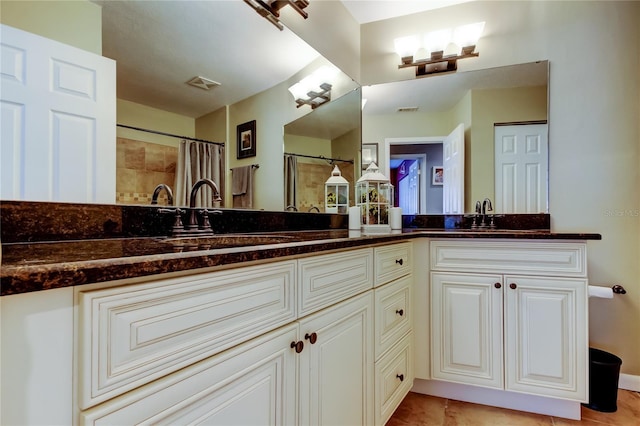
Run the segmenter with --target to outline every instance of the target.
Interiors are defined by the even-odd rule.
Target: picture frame
[[[256,156],[256,119],[237,126],[237,159],[252,157]]]
[[[443,185],[443,180],[444,178],[443,173],[444,171],[443,166],[434,166],[432,169],[432,185]]]
[[[362,153],[361,157],[362,163],[362,171],[364,172],[369,165],[374,162],[378,165],[378,143],[362,143]]]

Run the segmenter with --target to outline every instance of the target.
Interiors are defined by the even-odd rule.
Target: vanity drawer
[[[375,364],[375,405],[376,409],[375,418],[375,425],[384,425],[411,389],[413,385],[413,347],[412,342],[413,336],[411,331]]]
[[[551,242],[538,240],[522,241],[483,241],[464,239],[466,240],[433,240],[430,247],[431,259],[431,269],[435,271],[484,272],[513,273],[550,276],[586,277],[587,273],[586,258],[586,243],[570,241],[566,242]]]
[[[411,276],[406,276],[386,285],[379,287],[374,290],[375,298],[375,356],[376,360],[398,342],[412,327],[412,301],[411,296],[412,280]]]
[[[373,284],[372,274],[373,250],[368,248],[344,252],[321,255],[299,260],[298,266],[299,292],[298,297],[299,301],[298,316],[302,317],[372,288]]]
[[[162,279],[151,282],[77,292],[78,314],[78,391],[80,409],[85,409],[259,335],[296,320],[295,260],[262,265],[176,278]]]
[[[411,243],[401,243],[380,247],[376,247],[374,252],[375,260],[375,286],[381,285],[410,273],[412,268],[412,248]]]

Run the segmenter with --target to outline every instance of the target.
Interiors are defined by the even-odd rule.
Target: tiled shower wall
[[[117,138],[116,183],[116,204],[149,204],[155,187],[162,182],[175,191],[175,176],[178,153],[178,148],[174,147],[122,138]],[[166,204],[168,200],[164,191],[159,196],[159,204]]]
[[[327,164],[326,162],[312,163],[303,162],[299,161],[297,177],[299,182],[297,193],[297,207],[299,211],[305,212],[314,206],[319,208],[321,212],[324,212],[324,184],[330,176],[334,166]],[[337,163],[344,178],[351,182],[349,189],[349,199],[350,205],[354,205],[354,189],[353,185],[354,179],[354,165],[347,163]]]

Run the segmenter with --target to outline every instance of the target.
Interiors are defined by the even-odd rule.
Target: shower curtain
[[[224,199],[224,191],[225,185],[224,178],[225,174],[224,153],[224,146],[211,143],[194,141],[182,140],[179,147],[177,170],[176,171],[176,206],[188,206],[191,188],[196,181],[202,178],[208,178],[214,181],[218,187],[220,192],[220,196]],[[220,202],[212,202],[212,193],[210,188],[206,184],[200,188],[197,194],[196,201],[196,207],[220,207]]]
[[[290,155],[284,155],[284,183],[285,187],[284,189],[285,209],[290,206],[294,206],[297,207],[296,191],[297,161],[297,157]]]

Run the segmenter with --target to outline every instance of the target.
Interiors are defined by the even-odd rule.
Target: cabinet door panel
[[[304,425],[373,425],[373,399],[374,385],[373,362],[373,296],[371,291],[313,315],[300,321],[300,335],[304,342],[304,348],[300,358],[300,381],[299,422]],[[313,344],[303,336],[316,332],[317,341]]]
[[[85,409],[256,336],[295,320],[295,260],[270,264],[131,285],[86,291],[78,291],[79,319],[79,404],[81,409]]]
[[[494,285],[503,281],[500,275],[486,275],[431,273],[432,295],[432,378],[499,388],[503,387],[502,370],[502,290]]]
[[[101,425],[126,425],[137,424],[160,425],[195,424],[228,425],[291,425],[296,423],[296,384],[297,356],[289,344],[297,338],[297,324],[291,324],[200,362],[133,391],[80,413],[80,424]]]
[[[505,327],[506,331],[506,389],[551,396],[562,397],[584,401],[586,397],[586,386],[588,349],[586,325],[587,281],[582,279],[544,278],[509,276],[504,279],[508,285],[505,289],[506,303]],[[508,286],[515,283],[515,289]]]
[[[375,334],[376,338],[375,353],[375,359],[378,359],[404,336],[412,328],[413,309],[411,295],[412,277],[408,276],[397,280],[384,286],[375,289]]]

